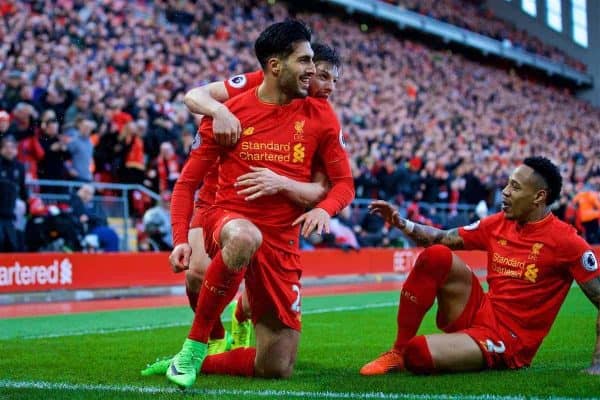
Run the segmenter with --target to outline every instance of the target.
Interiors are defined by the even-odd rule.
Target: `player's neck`
[[[549,208],[541,208],[533,211],[529,214],[522,220],[518,221],[519,225],[524,225],[530,223],[534,223],[539,221],[542,220],[547,217],[550,213],[551,212]]]
[[[279,105],[283,105],[288,104],[294,99],[281,91],[276,82],[265,79],[258,88],[257,93],[258,98],[261,102],[269,104]]]

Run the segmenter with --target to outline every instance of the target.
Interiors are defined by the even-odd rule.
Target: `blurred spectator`
[[[0,110],[0,138],[7,134],[8,130],[10,126],[10,114],[4,110]]]
[[[83,226],[84,244],[91,250],[109,252],[114,252],[119,250],[119,239],[114,229],[108,226],[108,222],[106,214],[100,204],[94,200],[95,188],[89,184],[83,184],[76,193],[71,195],[70,204],[73,214]]]
[[[0,140],[0,192],[2,195],[0,197],[0,252],[11,252],[22,251],[21,242],[18,237],[15,225],[15,212],[17,205],[17,198],[25,202],[28,197],[27,190],[25,184],[25,166],[17,160],[17,144],[15,139],[9,135],[5,135]]]
[[[576,195],[573,199],[573,203],[576,211],[576,217],[582,224],[587,242],[591,244],[596,244],[600,243],[600,230],[599,226],[600,218],[600,193],[594,190],[588,185],[586,185],[583,190]]]
[[[29,207],[31,215],[26,224],[25,231],[25,241],[27,251],[32,252],[46,251],[51,252],[65,252],[80,251],[82,248],[83,233],[81,225],[66,206],[62,205],[52,205],[46,206],[42,200],[38,197],[33,196],[29,200]]]
[[[76,125],[78,118],[83,119],[92,119],[92,113],[90,110],[90,103],[91,99],[90,95],[86,92],[81,92],[77,97],[73,104],[66,110],[65,115],[63,128],[70,128]]]
[[[11,135],[18,141],[31,137],[35,134],[35,120],[37,116],[37,113],[31,105],[20,101],[15,107],[12,113],[11,123],[7,133]]]
[[[171,191],[165,191],[161,193],[161,199],[158,204],[146,211],[143,217],[143,228],[148,240],[151,244],[150,249],[154,251],[164,251],[172,249],[173,245],[171,233],[170,203],[171,199]]]
[[[351,224],[351,211],[350,207],[345,207],[339,214],[339,215],[331,219],[330,231],[334,238],[333,246],[345,249],[352,249],[356,250],[361,249]]]
[[[65,178],[65,162],[70,155],[67,151],[66,138],[59,135],[59,124],[55,112],[51,110],[48,110],[43,113],[40,127],[41,133],[39,140],[45,154],[43,159],[38,162],[38,176],[41,179],[54,180],[61,180]],[[64,192],[62,188],[47,187],[43,185],[42,190],[49,192]]]
[[[176,181],[180,175],[181,167],[181,162],[172,145],[170,142],[163,142],[160,147],[160,152],[156,159],[151,162],[146,173],[148,179],[144,182],[154,191],[160,193],[166,190],[172,190]]]
[[[92,174],[91,170],[93,157],[93,145],[90,136],[95,126],[95,122],[84,118],[83,116],[78,116],[75,121],[75,126],[66,132],[66,148],[69,153],[70,163],[68,170],[70,179],[88,182],[92,181]]]

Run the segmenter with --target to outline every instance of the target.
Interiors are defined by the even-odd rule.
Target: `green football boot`
[[[211,355],[218,354],[228,351],[232,349],[233,342],[233,338],[231,334],[227,331],[225,331],[225,336],[221,339],[213,339],[209,340],[208,345],[207,355]]]
[[[188,338],[184,343],[182,349],[172,360],[166,372],[168,380],[183,388],[188,388],[193,385],[203,362],[207,355],[208,345],[204,343],[192,340]]]
[[[170,356],[161,359],[157,359],[154,363],[147,365],[141,372],[141,376],[161,375],[165,374],[174,356]]]
[[[231,320],[231,334],[233,338],[233,344],[232,349],[250,346],[254,328],[253,327],[251,319],[247,319],[247,320],[243,322],[239,322],[236,317],[235,312],[235,308],[233,308]]]

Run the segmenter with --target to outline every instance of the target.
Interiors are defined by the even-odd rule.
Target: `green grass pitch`
[[[103,312],[43,317],[0,320],[0,399],[209,399],[438,399],[442,400],[461,399],[480,400],[540,398],[566,399],[577,398],[592,398],[600,396],[600,376],[589,376],[581,372],[590,362],[595,342],[595,324],[597,312],[577,287],[573,287],[554,325],[530,368],[517,371],[496,371],[423,377],[402,373],[379,377],[360,377],[358,371],[362,365],[390,347],[395,334],[395,316],[398,293],[389,292],[304,298],[303,303],[303,330],[298,359],[293,378],[282,381],[216,376],[200,376],[192,389],[181,391],[171,386],[163,376],[143,377],[138,373],[144,365],[159,356],[175,354],[187,333],[187,327],[192,318],[191,311],[184,307]],[[430,312],[424,322],[421,333],[435,332],[434,313]]]

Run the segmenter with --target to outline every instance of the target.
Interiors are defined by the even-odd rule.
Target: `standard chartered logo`
[[[72,284],[72,264],[68,257],[61,260],[54,259],[52,263],[48,265],[34,265],[36,266],[22,265],[17,260],[13,265],[7,266],[0,266],[0,286],[8,286],[15,285],[19,286],[38,285],[68,285]]]
[[[293,158],[292,162],[295,163],[301,163],[304,161],[305,155],[305,147],[300,143],[298,143],[293,146]]]

